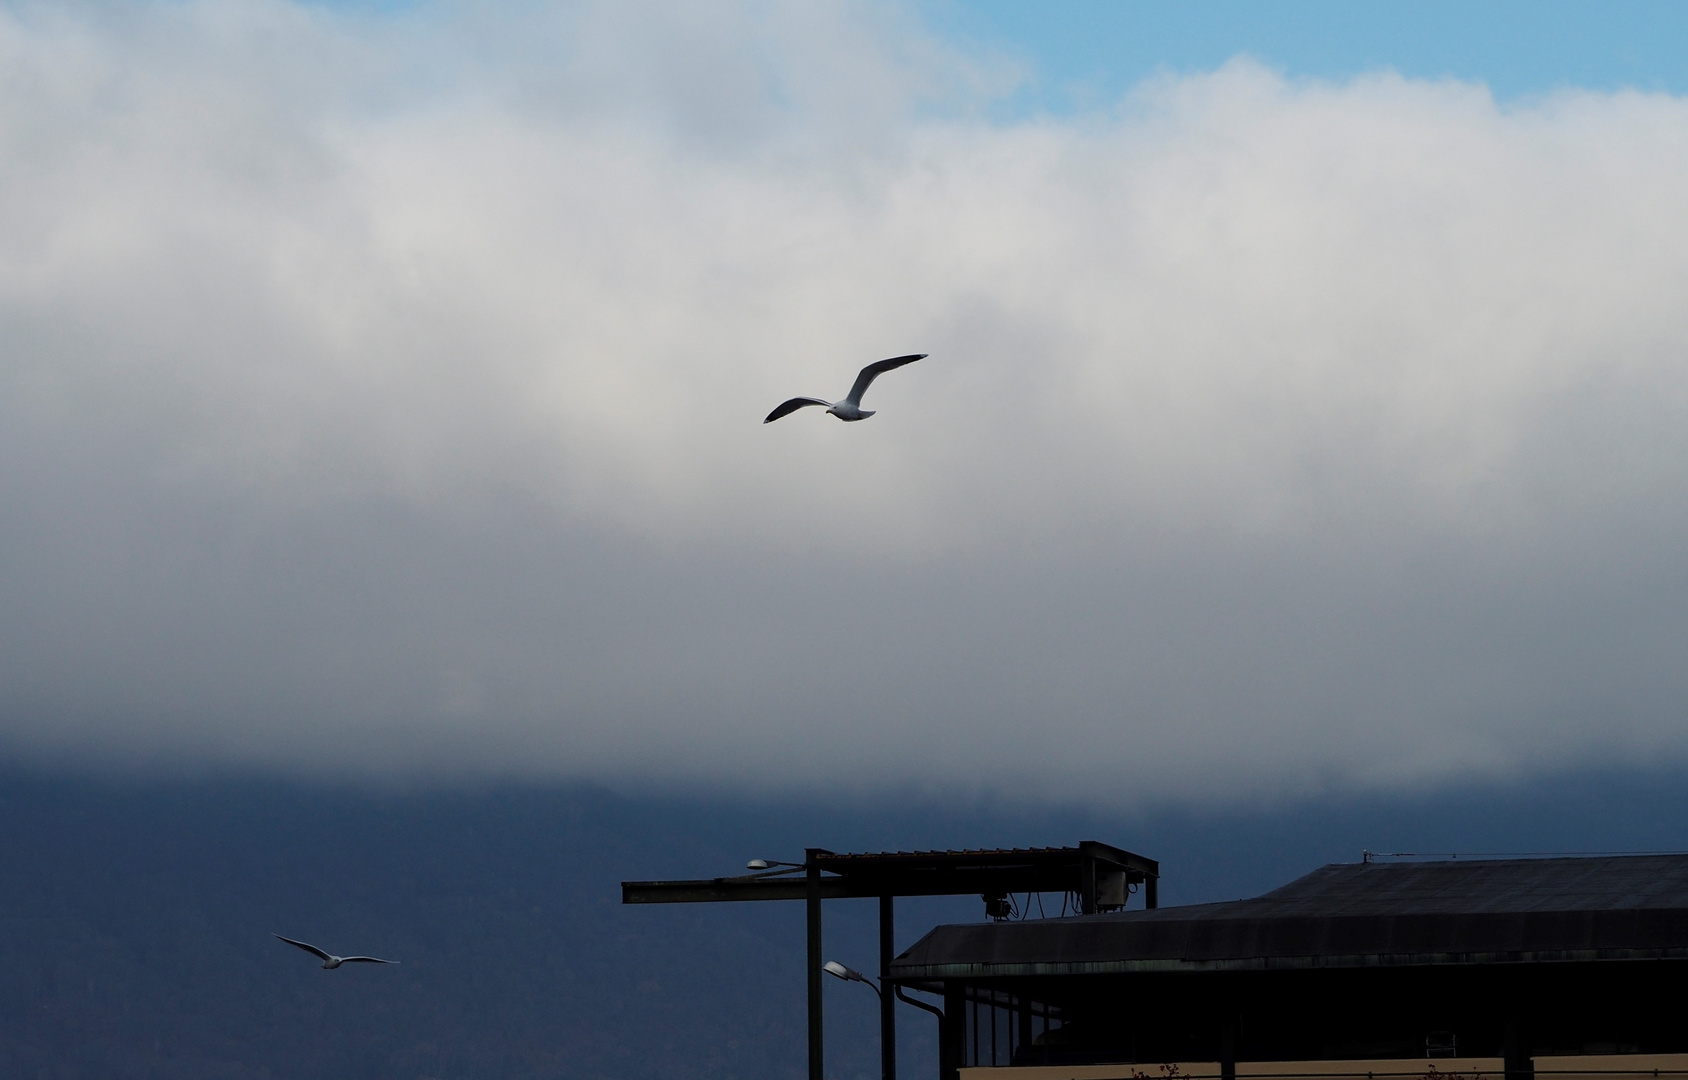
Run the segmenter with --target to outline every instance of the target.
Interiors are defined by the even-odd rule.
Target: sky
[[[1242,54],[1296,79],[1346,80],[1383,69],[1427,80],[1453,79],[1484,84],[1498,100],[1512,102],[1571,88],[1610,91],[1629,89],[1680,95],[1688,90],[1688,59],[1679,47],[1688,31],[1688,15],[1679,4],[1649,0],[1598,3],[1575,0],[1492,0],[1478,4],[1436,0],[1407,3],[1346,3],[1339,0],[1257,3],[1242,0],[1189,0],[1183,3],[1150,3],[1131,0],[1068,0],[1059,4],[1016,3],[1011,0],[931,0],[920,9],[925,20],[941,32],[1017,59],[1027,70],[1011,107],[1065,113],[1104,106],[1147,77],[1168,73],[1190,75],[1212,70]]]
[[[158,772],[255,769],[293,776],[452,782],[495,776],[742,791],[1007,791],[1030,799],[1227,804],[1688,763],[1688,305],[1687,106],[1680,7],[1371,5],[1362,19],[1326,5],[1069,6],[1043,19],[1011,4],[323,4],[203,1],[0,6],[0,754],[57,768]],[[792,394],[840,395],[863,362],[910,351],[931,356],[876,383],[860,425],[805,411],[765,427],[766,410]]]

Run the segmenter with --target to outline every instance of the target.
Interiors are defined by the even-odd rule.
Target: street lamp
[[[860,982],[866,985],[878,995],[883,997],[880,987],[867,977],[858,971],[836,961],[829,961],[822,966],[825,972],[844,981],[853,981]]]
[[[946,1060],[947,1055],[943,1037],[944,1013],[942,1009],[923,1001],[907,996],[902,985],[893,986],[895,999],[932,1014],[938,1019],[940,1025],[939,1042],[940,1072],[944,1075],[948,1075]],[[828,961],[822,966],[825,972],[841,980],[860,982],[868,986],[885,1002],[882,988],[864,974],[837,961]]]

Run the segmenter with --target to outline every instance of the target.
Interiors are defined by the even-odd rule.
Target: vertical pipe
[[[824,1080],[824,1063],[822,987],[823,961],[820,880],[820,870],[814,861],[814,849],[807,852],[806,863],[808,1051],[808,1080]]]
[[[1221,1080],[1236,1080],[1236,1019],[1227,1013],[1222,1026],[1220,1052]]]
[[[1097,910],[1097,871],[1095,858],[1081,856],[1080,879],[1080,914],[1095,914]]]
[[[1158,905],[1158,876],[1146,876],[1144,886],[1146,909],[1156,909]]]
[[[896,1080],[895,997],[889,979],[891,962],[894,958],[894,896],[884,895],[879,898],[879,920],[881,1052],[882,1062],[882,1080]]]

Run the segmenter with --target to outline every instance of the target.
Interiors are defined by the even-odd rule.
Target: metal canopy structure
[[[1434,1045],[1502,1059],[1507,1080],[1529,1078],[1535,1055],[1688,1052],[1688,1032],[1673,998],[1656,990],[1688,978],[1688,855],[1333,864],[1254,899],[1054,920],[938,927],[891,964],[891,981],[943,988],[948,1013],[966,1012],[967,1022],[946,1026],[955,1065],[1217,1060],[1229,1080],[1238,1060],[1283,1061],[1420,1057]]]
[[[894,950],[894,901],[896,897],[978,894],[986,903],[987,913],[999,918],[1007,910],[1006,898],[1015,893],[1074,893],[1080,913],[1092,914],[1123,909],[1132,893],[1140,888],[1147,908],[1157,907],[1159,862],[1106,844],[1087,840],[1075,847],[841,854],[818,848],[807,849],[802,864],[778,864],[756,873],[708,879],[622,882],[623,904],[804,900],[807,907],[807,970],[809,1078],[823,1080],[824,1058],[822,1002],[822,900],[846,898],[878,898],[879,904],[882,1074],[885,1080],[895,1080],[895,998],[890,991]],[[949,1041],[941,1031],[941,1047]]]

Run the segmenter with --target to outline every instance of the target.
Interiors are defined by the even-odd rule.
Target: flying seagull
[[[278,939],[312,954],[323,961],[322,966],[325,970],[339,968],[343,963],[362,962],[385,964],[397,964],[401,962],[365,956],[352,956],[342,957],[333,955],[307,943],[287,938],[277,934],[272,934]]]
[[[799,409],[810,405],[823,406],[831,414],[846,422],[858,421],[874,415],[874,411],[860,409],[861,399],[878,375],[925,358],[928,354],[911,354],[883,360],[870,364],[862,369],[848,395],[843,401],[835,403],[812,397],[794,397],[779,405],[767,417],[763,423],[770,423]]]

